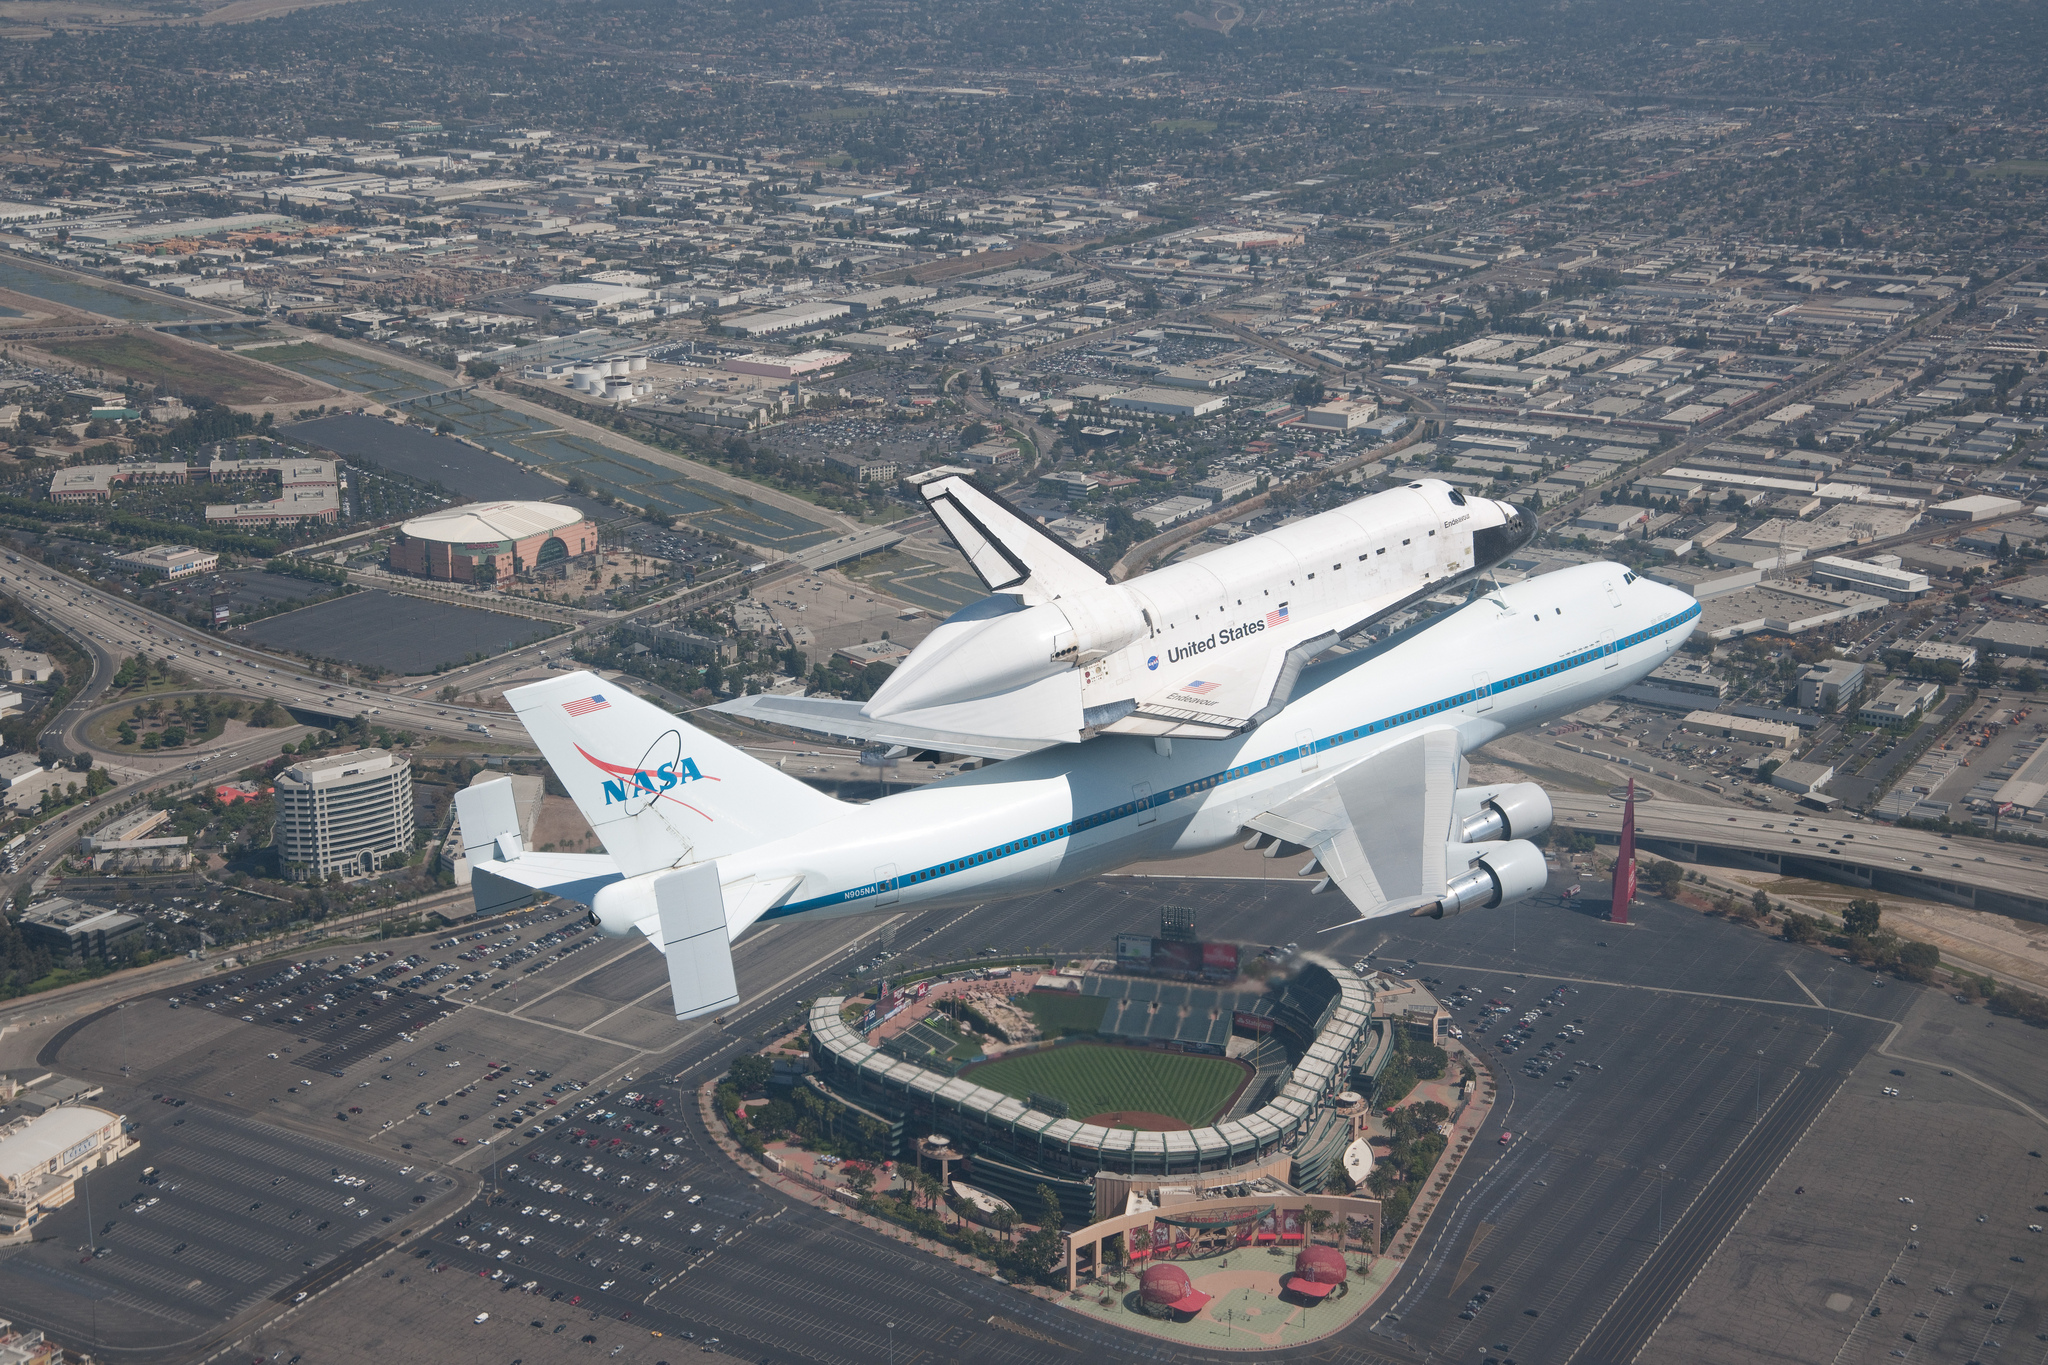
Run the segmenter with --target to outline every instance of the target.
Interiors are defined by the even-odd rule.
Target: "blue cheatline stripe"
[[[1483,695],[1498,696],[1592,663],[1663,635],[1698,618],[1701,609],[1697,601],[1687,609],[1648,628],[1609,644],[1476,688],[1461,692],[1155,793],[1147,799],[1130,801],[1015,839],[877,883],[777,907],[761,917],[768,920],[867,899],[886,891],[921,885],[1128,818],[1145,809],[1160,807],[1308,756],[1367,738],[1466,705]]]

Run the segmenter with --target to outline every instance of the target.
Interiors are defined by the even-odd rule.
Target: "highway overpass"
[[[2048,924],[2048,848],[1942,835],[1838,816],[1809,816],[1639,798],[1636,824],[1638,845],[1644,850],[1678,861],[1770,872],[1991,912]],[[1607,844],[1618,842],[1623,802],[1604,795],[1551,791],[1558,831],[1585,830]]]

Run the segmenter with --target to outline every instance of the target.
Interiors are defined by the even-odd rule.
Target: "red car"
[[[467,1139],[463,1137],[458,1136],[452,1139],[455,1145],[467,1145]]]
[[[1508,1145],[1512,1142],[1514,1135],[1511,1131],[1503,1131],[1499,1139],[1500,1145]]]

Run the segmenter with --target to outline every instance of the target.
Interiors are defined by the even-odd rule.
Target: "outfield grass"
[[[1047,1049],[974,1067],[964,1074],[976,1084],[1023,1099],[1034,1093],[1066,1101],[1074,1119],[1119,1110],[1168,1114],[1196,1127],[1207,1124],[1220,1114],[1244,1081],[1246,1072],[1240,1064],[1220,1058],[1096,1044],[1077,1044]]]

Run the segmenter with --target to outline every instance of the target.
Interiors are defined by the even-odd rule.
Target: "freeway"
[[[203,687],[274,700],[282,705],[337,718],[359,715],[377,716],[387,725],[434,734],[464,734],[472,724],[508,720],[503,712],[439,703],[420,695],[429,685],[453,685],[467,692],[504,675],[508,664],[539,656],[539,645],[402,690],[363,688],[325,680],[295,660],[237,642],[230,636],[212,636],[33,563],[10,563],[0,574],[0,586],[29,610],[60,628],[94,660],[94,678],[45,731],[46,747],[88,748],[77,728],[84,715],[94,708],[121,659],[137,653],[175,663]]]
[[[2048,856],[2017,845],[1806,812],[1782,813],[1658,800],[1637,805],[1637,836],[1651,851],[1667,848],[1690,862],[1711,853],[1710,861],[1782,872],[1997,912],[2035,921],[2048,921]],[[1552,790],[1559,827],[1619,833],[1622,803],[1605,795]]]
[[[99,708],[121,660],[136,654],[173,662],[204,689],[273,700],[303,716],[370,716],[393,728],[452,738],[472,733],[471,727],[512,722],[505,712],[439,702],[427,690],[453,685],[466,694],[530,670],[541,662],[548,645],[563,648],[564,637],[528,647],[422,682],[369,690],[322,679],[295,660],[196,630],[28,560],[9,555],[0,569],[0,590],[66,635],[92,662],[93,674],[68,705],[45,725],[39,747],[47,754],[98,753],[84,736],[84,720]],[[304,724],[270,730],[261,755],[245,746],[195,751],[191,760],[73,808],[32,831],[32,853],[23,863],[20,880],[30,881],[62,856],[80,830],[138,792],[228,778],[271,752],[267,745],[295,741],[315,728]],[[515,730],[498,741],[525,744]],[[114,754],[122,766],[134,766],[128,755]]]

